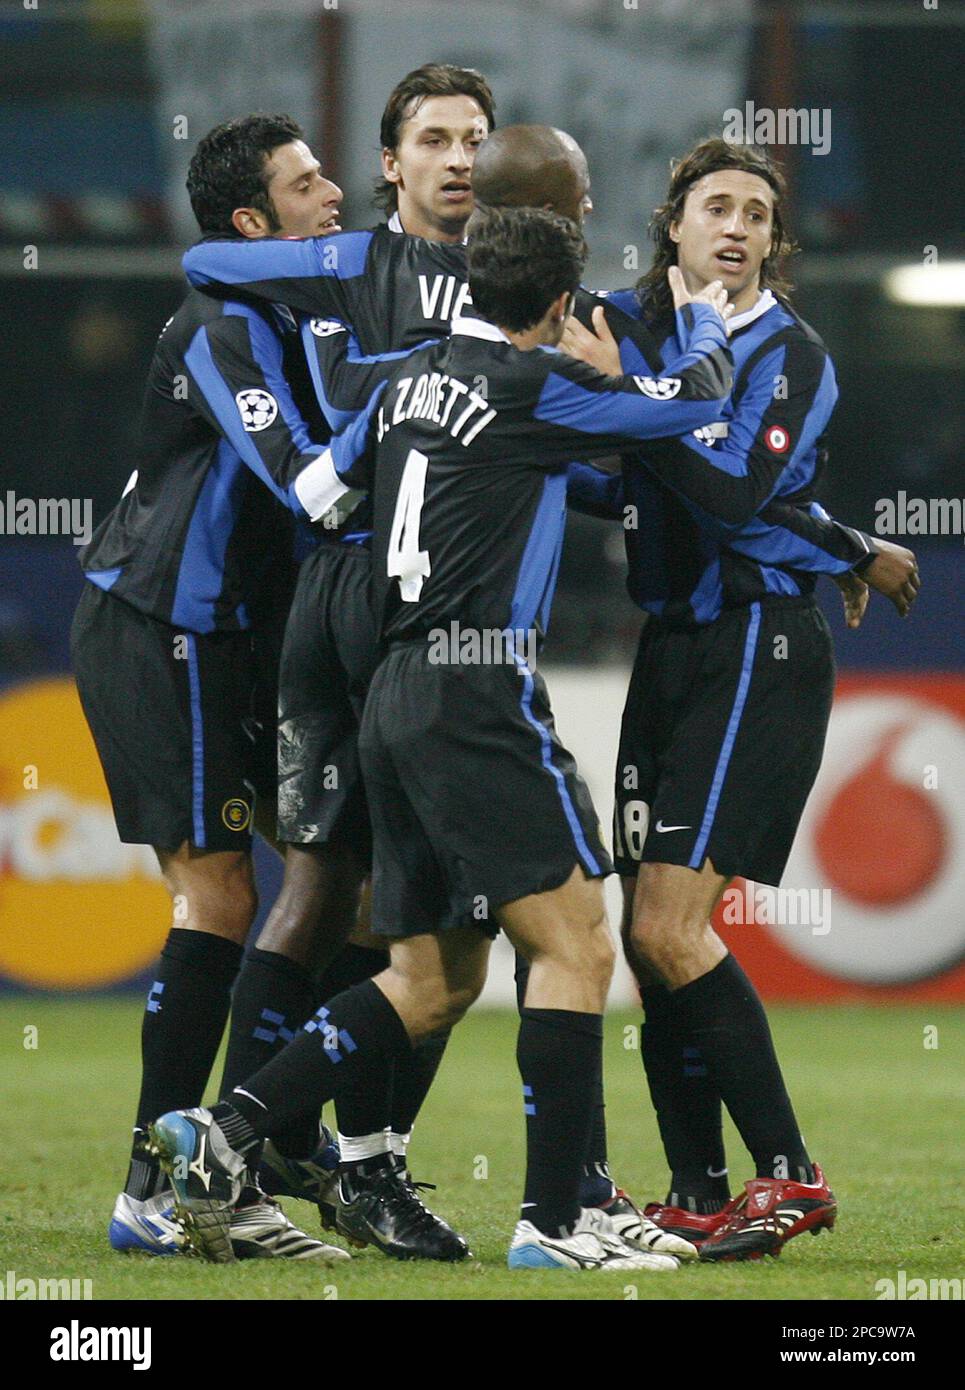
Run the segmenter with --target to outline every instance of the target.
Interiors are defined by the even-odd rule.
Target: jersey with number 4
[[[459,321],[449,339],[413,353],[398,366],[360,419],[293,486],[310,516],[328,509],[346,486],[374,488],[373,597],[378,629],[388,641],[414,639],[454,622],[476,632],[545,630],[561,551],[566,505],[566,467],[571,459],[603,456],[627,440],[675,435],[711,420],[730,389],[731,369],[723,323],[708,306],[694,306],[683,315],[688,332],[682,356],[660,377],[606,377],[550,348],[520,351],[493,325],[477,319]]]

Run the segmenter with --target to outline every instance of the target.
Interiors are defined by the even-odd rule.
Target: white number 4
[[[422,508],[424,504],[428,456],[412,448],[407,456],[398,494],[389,542],[387,561],[387,576],[399,578],[402,601],[417,602],[425,579],[432,572],[428,552],[419,549],[419,530]]]

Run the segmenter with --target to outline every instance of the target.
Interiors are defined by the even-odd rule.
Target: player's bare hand
[[[847,626],[853,630],[859,627],[868,605],[870,594],[869,586],[858,576],[849,572],[834,576],[834,581],[842,592]]]
[[[734,311],[734,306],[728,302],[726,290],[720,280],[712,281],[695,294],[688,293],[682,272],[678,266],[671,266],[668,270],[668,279],[676,310],[689,303],[710,304],[725,321],[731,317]]]
[[[618,376],[623,375],[618,346],[607,324],[604,308],[597,305],[592,314],[593,331],[589,330],[576,318],[572,316],[567,319],[559,346],[566,353],[607,375]]]
[[[863,572],[863,578],[872,588],[881,593],[890,601],[902,617],[907,617],[918,595],[920,588],[920,578],[916,557],[912,551],[904,547],[875,538],[880,551]]]

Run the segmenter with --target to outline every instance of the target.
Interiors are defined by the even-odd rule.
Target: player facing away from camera
[[[195,1241],[212,1258],[230,1258],[222,1209],[241,1179],[244,1152],[303,1108],[317,1105],[407,1052],[419,1038],[458,1021],[483,987],[491,934],[501,926],[532,964],[517,1053],[523,1079],[528,1148],[525,1202],[508,1257],[513,1267],[672,1270],[674,1258],[635,1250],[620,1239],[605,1212],[579,1206],[580,1179],[600,1070],[602,1011],[614,959],[599,880],[610,868],[589,795],[553,726],[545,685],[527,660],[549,616],[565,518],[566,467],[571,457],[606,454],[626,440],[697,428],[718,412],[732,381],[717,286],[682,307],[679,324],[686,350],[673,366],[675,386],[631,377],[606,378],[552,350],[583,267],[586,246],[573,224],[546,212],[521,209],[489,214],[470,247],[470,286],[478,309],[489,318],[458,323],[449,340],[411,355],[378,391],[363,416],[293,486],[311,517],[328,508],[349,487],[374,483],[373,599],[378,629],[388,648],[370,689],[359,739],[375,837],[373,925],[390,943],[390,968],[329,1001],[287,1049],[214,1109],[163,1116],[152,1132]],[[495,654],[488,664],[434,659],[435,636],[453,626]]]
[[[403,78],[388,100],[382,123],[383,173],[378,196],[391,218],[386,226],[321,242],[244,245],[207,240],[188,252],[184,265],[193,281],[209,288],[216,284],[287,303],[301,316],[303,339],[321,404],[334,426],[350,419],[393,364],[376,358],[443,335],[467,301],[465,249],[460,240],[473,205],[462,185],[470,168],[488,202],[545,205],[578,222],[591,207],[586,159],[573,139],[548,127],[511,127],[481,142],[493,119],[492,97],[478,73],[431,64]],[[361,701],[375,666],[376,646],[366,595],[369,561],[366,511],[360,506],[342,543],[321,544],[301,569],[281,660],[279,757],[280,771],[279,832],[289,846],[289,861],[336,841],[367,845],[367,815],[355,748]],[[445,1032],[423,1043],[395,1072],[389,1100],[384,1089],[370,1088],[339,1108],[339,1137],[353,1199],[340,1207],[336,1221],[357,1239],[367,1235],[390,1254],[451,1248],[451,1234],[418,1221],[407,1239],[393,1209],[417,1203],[404,1178],[408,1134],[446,1045]],[[649,1247],[661,1236],[615,1185],[608,1172],[602,1078],[581,1196],[584,1206],[600,1204]],[[255,1007],[233,1016],[225,1078],[234,1082],[257,1068],[286,1040],[278,1029],[251,1026]],[[299,1150],[266,1145],[263,1178],[270,1191],[312,1198],[319,1162]],[[291,934],[300,939],[320,926],[284,888],[253,953],[252,977]],[[384,968],[385,955],[371,938],[357,937],[322,976],[322,994],[332,994]],[[257,1006],[267,1001],[246,988],[247,961],[236,991]],[[398,1156],[398,1182],[384,1170],[389,1151]]]
[[[79,693],[103,764],[121,840],[153,845],[173,904],[173,920],[141,1024],[142,1074],[129,1171],[108,1232],[113,1248],[173,1254],[180,1242],[167,1181],[143,1146],[148,1123],[173,1105],[199,1103],[221,1039],[244,943],[257,909],[251,850],[254,825],[269,841],[275,835],[277,666],[283,624],[295,581],[296,532],[287,492],[288,474],[320,454],[329,432],[315,404],[292,317],[228,300],[218,302],[192,291],[163,330],[150,367],[136,468],[121,500],[80,556],[87,580],[73,625],[72,652]],[[220,125],[199,142],[187,183],[202,232],[258,239],[274,233],[320,236],[337,229],[342,192],[325,178],[291,117],[258,115]],[[264,1195],[251,1187],[243,1194],[230,1229],[239,1254],[340,1258],[345,1254],[300,1233]],[[303,862],[296,890],[319,913],[327,892],[325,866]],[[308,967],[311,942],[290,941],[279,968],[291,974]],[[310,992],[290,1026],[297,1027],[317,1001]]]
[[[383,969],[388,959],[382,943],[360,927],[345,946],[371,866],[371,832],[358,763],[357,732],[364,694],[378,659],[368,596],[370,519],[364,503],[340,532],[325,535],[300,572],[282,649],[279,689],[279,835],[287,847],[285,885],[254,949],[249,951],[236,988],[223,1091],[260,1068],[311,1015],[318,1003]],[[313,314],[301,314],[303,341],[321,405],[333,426],[345,421],[349,386],[362,406],[372,391],[339,380],[329,362],[342,359],[349,336],[364,354],[393,352],[442,335],[465,290],[464,227],[473,203],[468,181],[473,159],[495,116],[486,79],[474,71],[434,63],[407,75],[390,94],[382,120],[383,168],[377,196],[391,220],[371,230],[310,243],[322,264],[304,285]],[[458,1260],[466,1254],[465,1241],[425,1208],[408,1176],[406,1154],[411,1128],[443,1055],[448,1035],[443,1030],[361,1090],[343,1095],[338,1108],[341,1183],[336,1207],[330,1204],[333,1150],[307,1124],[265,1146],[261,1174],[266,1190],[317,1202],[324,1222],[332,1221],[356,1243],[373,1243],[391,1256]],[[297,885],[301,861],[333,857],[344,869],[336,885],[341,901],[320,916],[313,901],[288,890],[289,879]],[[296,979],[287,962],[288,942],[311,940],[329,961],[306,1008],[310,978]],[[244,245],[208,241],[196,250],[207,257],[226,252],[245,265]],[[262,275],[264,255],[303,251],[296,241],[266,245],[247,274]],[[292,993],[301,983],[300,1014],[292,1009]],[[287,300],[288,279],[277,298]]]
[[[667,201],[654,215],[657,257],[636,290],[611,295],[607,303],[647,322],[666,354],[676,352],[671,305],[664,286],[669,266],[678,265],[690,291],[722,278],[735,311],[727,326],[736,369],[733,397],[709,430],[624,460],[620,503],[633,506],[640,528],[627,534],[630,593],[647,614],[623,719],[616,783],[615,860],[625,888],[624,945],[645,1005],[642,1056],[672,1177],[667,1203],[646,1208],[656,1222],[699,1243],[705,1261],[778,1255],[788,1238],[834,1225],[836,1200],[805,1146],[786,1090],[763,1009],[751,982],[708,922],[715,905],[732,875],[778,885],[821,758],[835,679],[830,634],[813,597],[815,566],[808,534],[819,509],[813,498],[824,430],[838,395],[832,365],[820,338],[790,309],[777,266],[789,244],[781,213],[783,178],[764,152],[708,139],[675,166]],[[842,573],[855,570],[906,614],[919,588],[913,553],[843,529],[834,546]],[[722,1099],[754,1160],[757,1176],[731,1201],[721,1130]],[[776,497],[800,504],[782,553],[762,549],[748,521]],[[579,352],[600,367],[628,359],[611,353]]]

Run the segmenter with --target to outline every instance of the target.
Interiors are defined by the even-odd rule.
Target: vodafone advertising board
[[[715,924],[764,994],[769,998],[845,1000],[965,1000],[965,677],[938,674],[910,676],[856,675],[839,678],[822,769],[806,809],[779,895],[742,882],[734,884],[717,910]]]

